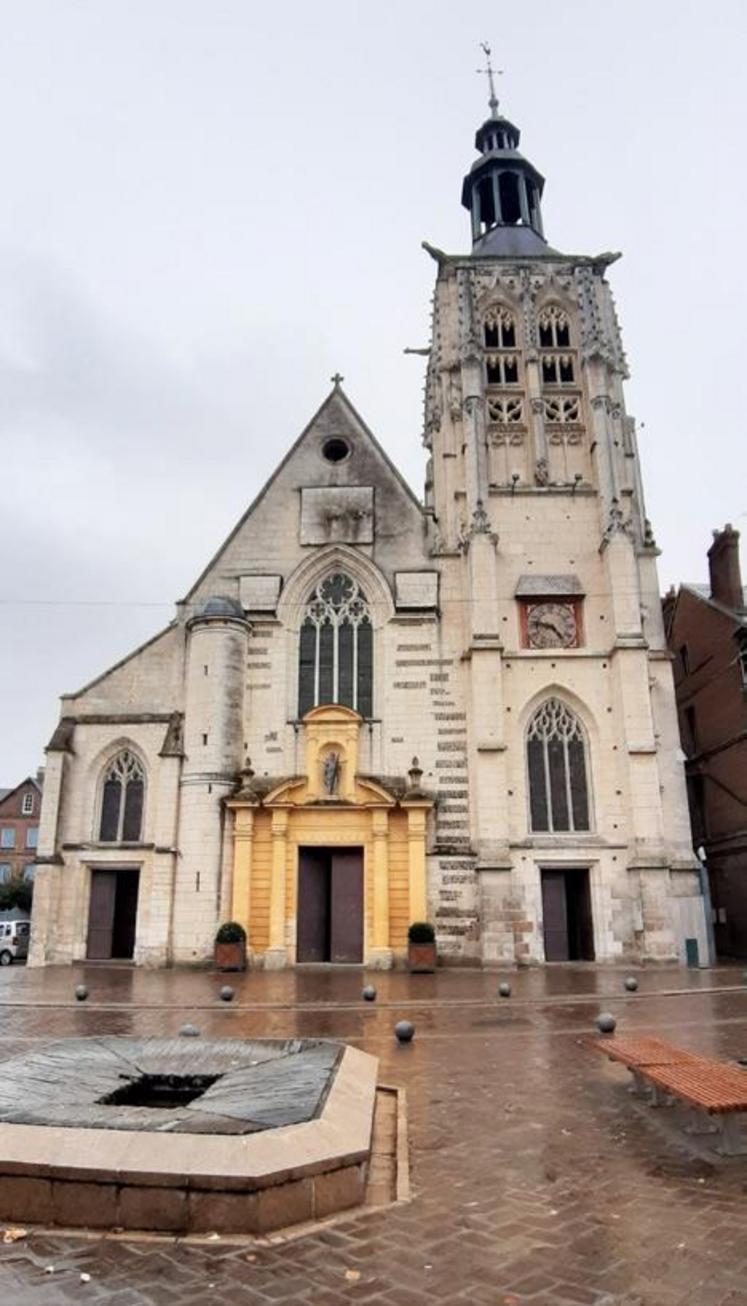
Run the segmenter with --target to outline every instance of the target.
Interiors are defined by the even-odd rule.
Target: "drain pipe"
[[[708,950],[708,965],[713,967],[716,963],[716,952],[710,884],[706,860],[706,851],[704,845],[699,845],[695,852],[698,863],[698,872],[705,917],[707,946]]]

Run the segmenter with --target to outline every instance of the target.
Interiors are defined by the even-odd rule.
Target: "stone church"
[[[493,92],[461,198],[471,217],[472,253],[452,256],[426,245],[437,266],[425,399],[426,482],[422,502],[413,494],[343,390],[341,379],[184,598],[167,628],[77,693],[66,695],[48,751],[32,922],[32,965],[118,957],[153,966],[207,961],[219,923],[234,919],[245,926],[253,966],[354,962],[382,968],[402,961],[410,923],[427,918],[435,925],[441,960],[477,964],[684,959],[688,938],[705,954],[704,917],[691,841],[669,656],[663,631],[654,537],[645,513],[635,430],[624,404],[626,365],[606,271],[618,255],[562,255],[545,240],[541,210],[544,178],[519,151],[519,129],[501,114]]]

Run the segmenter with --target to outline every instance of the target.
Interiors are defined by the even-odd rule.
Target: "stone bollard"
[[[605,1034],[612,1034],[616,1027],[616,1020],[611,1013],[604,1012],[599,1014],[596,1020],[596,1026],[600,1033]]]
[[[413,1024],[405,1019],[397,1022],[394,1028],[395,1037],[400,1044],[410,1043],[415,1035],[415,1028]]]

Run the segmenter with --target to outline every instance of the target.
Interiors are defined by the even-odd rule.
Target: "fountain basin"
[[[363,1200],[376,1094],[377,1059],[348,1046],[327,1040],[177,1040],[100,1038],[60,1040],[6,1062],[0,1071],[0,1220],[70,1227],[161,1231],[175,1233],[262,1233],[353,1207]]]

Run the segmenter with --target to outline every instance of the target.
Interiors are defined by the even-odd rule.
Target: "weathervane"
[[[479,74],[488,76],[490,93],[489,104],[492,116],[497,118],[498,100],[495,89],[494,76],[503,74],[503,70],[493,68],[491,62],[491,46],[486,42],[480,42],[480,47],[483,51],[486,57],[487,68],[476,70]]]

